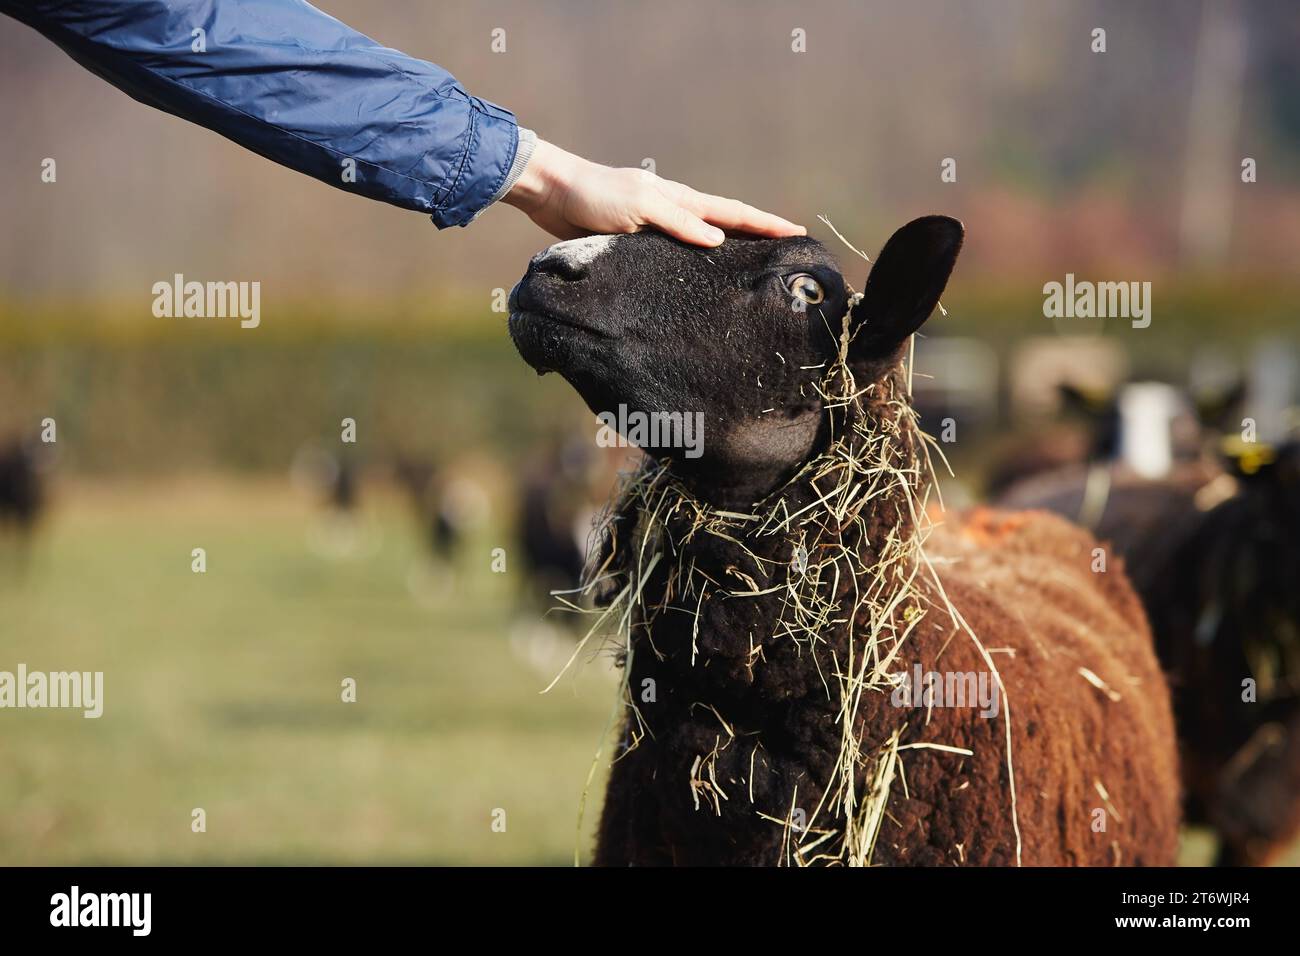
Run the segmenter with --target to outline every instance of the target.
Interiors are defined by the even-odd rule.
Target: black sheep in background
[[[347,448],[339,449],[317,442],[305,442],[296,452],[291,464],[289,478],[294,487],[311,500],[315,508],[306,536],[309,549],[321,556],[336,560],[357,557],[375,546],[375,540],[362,506],[362,487],[367,474],[367,465],[355,452]]]
[[[1220,840],[1218,864],[1253,865],[1268,862],[1300,833],[1300,441],[1280,446],[1238,445],[1225,470],[1202,464],[1179,467],[1164,479],[1145,479],[1109,465],[1101,505],[1084,505],[1097,470],[1082,465],[1025,482],[1002,495],[997,504],[1019,508],[1042,507],[1078,520],[1081,512],[1094,511],[1090,527],[1120,555],[1149,615],[1160,661],[1170,678],[1179,733],[1188,822],[1212,826]],[[1246,700],[1245,679],[1254,681],[1255,700]]]
[[[1189,818],[1211,824],[1221,837],[1219,862],[1230,866],[1266,863],[1300,833],[1300,443],[1292,443],[1271,455],[1266,448],[1254,459],[1238,459],[1239,491],[1205,510],[1190,509],[1163,530],[1170,539],[1162,569],[1131,567],[1131,573],[1150,615],[1161,662],[1171,675],[1181,739]],[[1243,702],[1243,679],[1255,681],[1255,702]]]
[[[439,478],[438,468],[430,458],[411,455],[399,455],[394,466],[394,475],[407,494],[416,515],[422,537],[434,556],[443,563],[453,564],[465,534],[464,522],[448,502]]]
[[[331,507],[341,513],[351,513],[357,506],[359,495],[359,479],[357,465],[349,459],[340,458],[328,487],[328,501]]]
[[[600,503],[609,495],[609,484],[594,492],[593,472],[599,471],[600,457],[586,436],[565,441],[554,441],[536,452],[525,469],[519,486],[518,535],[527,576],[525,599],[544,611],[561,603],[550,595],[554,591],[570,591],[578,587],[586,556],[587,538]]]
[[[362,465],[355,456],[335,451],[318,443],[306,442],[297,450],[290,467],[290,479],[295,486],[338,515],[347,516],[356,511],[359,503]]]
[[[540,474],[527,477],[521,489],[520,536],[529,575],[538,586],[539,597],[552,591],[577,588],[584,562],[584,555],[577,542],[573,527],[564,520],[574,517],[562,501],[561,490],[551,476]]]
[[[516,585],[516,608],[509,638],[513,653],[548,681],[563,670],[573,655],[574,641],[584,637],[597,618],[581,611],[591,611],[589,599],[577,593],[595,523],[609,503],[621,471],[640,461],[641,453],[633,447],[602,447],[589,425],[575,425],[573,431],[541,441],[529,454],[515,490],[515,545],[521,558],[512,568],[523,572],[511,575]]]
[[[490,516],[491,506],[479,476],[459,463],[449,466],[442,466],[426,455],[400,454],[392,459],[392,476],[405,492],[414,511],[420,535],[431,557],[446,571],[455,566],[469,542]]]
[[[0,441],[0,533],[17,538],[20,554],[24,561],[31,537],[47,504],[44,469],[40,454],[27,443],[16,436]]]
[[[1206,436],[1217,436],[1240,407],[1245,391],[1241,384],[1212,394],[1192,395],[1176,387],[1148,381],[1133,381],[1113,391],[1088,391],[1065,382],[1057,386],[1060,419],[1006,445],[984,478],[985,497],[996,501],[1014,487],[1030,479],[1087,462],[1112,462],[1125,456],[1126,436],[1131,444],[1135,419],[1148,418],[1139,425],[1163,429],[1171,467],[1198,459]],[[1149,398],[1159,398],[1164,390],[1163,403],[1137,402],[1124,406],[1145,389]],[[1163,423],[1150,420],[1153,414],[1167,417]]]

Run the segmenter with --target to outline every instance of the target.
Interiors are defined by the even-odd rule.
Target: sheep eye
[[[806,303],[815,305],[821,303],[825,297],[823,287],[809,274],[802,273],[787,277],[786,285],[791,294]]]

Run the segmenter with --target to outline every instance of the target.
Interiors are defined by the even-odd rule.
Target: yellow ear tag
[[[1246,442],[1235,436],[1224,437],[1221,443],[1221,451],[1227,457],[1233,459],[1239,472],[1244,475],[1255,475],[1263,467],[1274,462],[1277,456],[1276,449],[1268,443]]]

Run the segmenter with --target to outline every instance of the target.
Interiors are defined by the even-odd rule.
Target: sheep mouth
[[[534,308],[523,309],[514,307],[510,312],[509,321],[512,331],[518,327],[530,325],[551,326],[560,326],[601,338],[611,338],[608,333],[561,314]]]
[[[524,309],[512,304],[508,322],[509,334],[520,356],[540,375],[554,372],[565,373],[581,367],[585,364],[584,357],[599,349],[598,343],[603,342],[607,336],[562,316],[535,309]]]
[[[563,313],[549,308],[541,302],[527,277],[511,290],[508,301],[510,316],[509,322],[512,330],[518,325],[561,326],[602,338],[609,338],[608,333]]]

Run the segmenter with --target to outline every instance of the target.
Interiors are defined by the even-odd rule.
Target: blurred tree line
[[[1145,273],[1181,268],[1292,274],[1300,228],[1300,6],[1289,0],[1222,2],[1021,0],[893,2],[612,2],[363,3],[358,0],[319,0],[322,7],[379,40],[448,66],[473,93],[508,106],[540,134],[597,160],[626,165],[652,161],[659,173],[710,190],[737,195],[817,227],[816,214],[825,213],[858,244],[871,250],[904,218],[937,209],[963,217],[971,228],[964,269],[985,276],[1029,276],[1120,266]],[[1,179],[0,298],[129,296],[146,312],[151,282],[172,275],[263,281],[268,308],[288,298],[355,299],[370,303],[458,294],[486,301],[494,288],[509,288],[545,237],[511,210],[493,210],[469,229],[438,234],[421,215],[384,208],[278,168],[202,130],[136,104],[87,73],[34,33],[9,20],[0,22],[0,158],[9,174]],[[1200,194],[1227,196],[1205,227],[1226,233],[1213,262],[1188,261],[1187,204]],[[1239,164],[1247,156],[1257,161],[1258,182],[1241,184]],[[57,184],[40,182],[40,162],[58,160]],[[940,162],[956,159],[957,182],[940,182]],[[492,53],[491,34],[505,29],[505,53]],[[794,29],[806,33],[806,53],[792,52]],[[1106,53],[1092,52],[1096,28],[1105,29]]]

